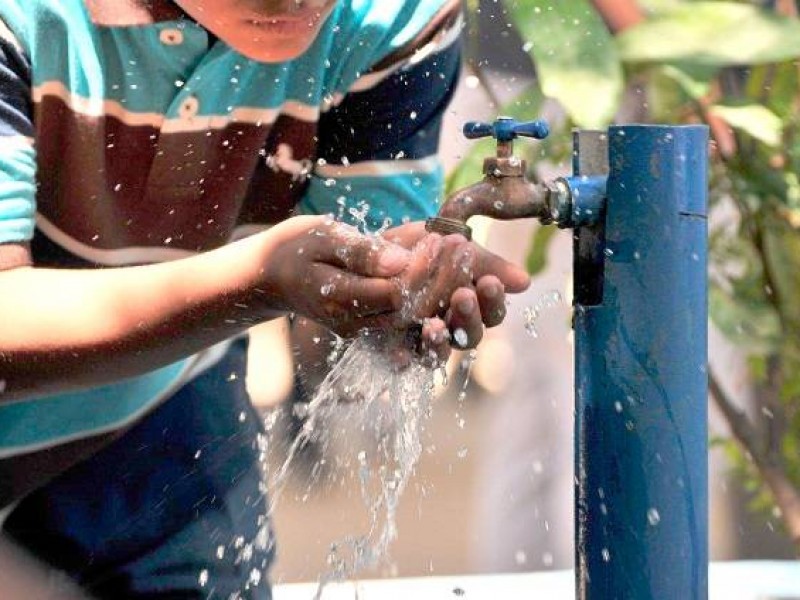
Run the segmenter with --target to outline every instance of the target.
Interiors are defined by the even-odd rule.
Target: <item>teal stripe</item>
[[[33,148],[19,148],[0,150],[0,243],[16,242],[25,241],[32,239],[34,227],[35,204],[35,161]],[[3,141],[0,137],[0,146]]]
[[[374,177],[341,177],[325,179],[318,177],[312,179],[308,190],[298,208],[302,214],[332,214],[343,221],[357,226],[357,219],[350,213],[350,209],[361,211],[366,203],[369,207],[365,220],[369,231],[376,231],[384,225],[386,219],[391,219],[392,225],[398,225],[404,222],[422,220],[436,213],[443,190],[443,170],[440,164],[433,172]]]
[[[226,115],[232,107],[277,108],[287,100],[317,107],[327,95],[346,92],[356,79],[368,72],[373,64],[409,42],[441,7],[443,0],[409,0],[394,2],[355,0],[340,3],[309,50],[296,60],[283,64],[267,64],[250,61],[219,41],[208,51],[208,35],[205,30],[189,21],[165,22],[147,26],[95,28],[91,23],[82,0],[13,0],[0,7],[0,15],[22,39],[32,58],[34,85],[59,81],[73,94],[82,98],[124,101],[125,108],[133,112],[152,112],[176,116],[181,96],[191,93],[199,97],[201,115]],[[166,46],[160,42],[159,33],[168,28],[181,29],[185,41],[178,45]]]
[[[112,428],[124,422],[147,407],[177,380],[187,361],[183,360],[136,378],[126,380],[119,383],[87,390],[9,404],[0,405],[0,448],[6,450],[40,444],[64,438]]]

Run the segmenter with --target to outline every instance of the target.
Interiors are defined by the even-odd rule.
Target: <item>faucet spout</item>
[[[494,124],[480,123],[467,123],[464,128],[465,137],[472,138],[493,136],[497,141],[496,156],[485,158],[483,166],[484,177],[480,182],[457,191],[444,202],[437,216],[427,219],[426,229],[441,234],[459,233],[470,239],[472,230],[466,223],[471,216],[480,215],[500,220],[537,218],[544,224],[557,223],[559,227],[571,227],[597,220],[602,212],[605,189],[605,179],[583,178],[579,181],[572,178],[560,178],[550,182],[534,183],[527,179],[527,162],[513,155],[513,140],[520,136],[541,139],[548,135],[548,127],[543,121],[520,123],[509,117],[500,117]]]
[[[532,183],[523,176],[500,176],[487,175],[484,180],[455,192],[445,202],[439,212],[439,217],[465,223],[472,216],[481,215],[500,220],[507,220],[523,218],[538,218],[546,220],[551,216],[547,203],[548,190],[545,185]]]

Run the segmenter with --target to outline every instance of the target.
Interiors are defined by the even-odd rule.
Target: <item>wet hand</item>
[[[300,314],[321,323],[339,335],[351,337],[364,328],[384,328],[396,319],[402,304],[402,297],[395,277],[409,266],[411,253],[401,246],[382,238],[363,235],[356,228],[334,221],[328,217],[304,216],[288,219],[270,230],[270,251],[261,274],[263,294],[267,296],[270,308]]]
[[[412,223],[387,231],[385,238],[412,251],[411,262],[399,277],[406,301],[405,312],[411,311],[411,316],[418,320],[427,320],[432,334],[446,333],[444,342],[423,334],[423,342],[429,350],[442,355],[447,353],[441,346],[446,345],[462,349],[475,347],[481,340],[484,327],[493,327],[504,321],[506,294],[523,292],[530,283],[530,278],[524,270],[459,235],[443,236],[425,231],[423,223]]]

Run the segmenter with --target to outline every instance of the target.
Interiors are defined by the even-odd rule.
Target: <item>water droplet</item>
[[[466,457],[468,453],[468,449],[466,448],[462,448],[457,451],[457,456],[462,459]]]
[[[610,257],[614,256],[614,251],[610,248],[605,248],[603,252],[606,257]]]
[[[223,545],[219,545],[216,550],[216,555],[217,559],[223,559],[225,554],[225,548]]]
[[[549,552],[545,552],[542,556],[542,561],[543,565],[547,567],[551,567],[554,563],[554,558],[553,554]]]
[[[522,565],[526,563],[527,561],[527,557],[526,553],[522,550],[517,550],[515,554],[515,561],[517,565]]]
[[[323,285],[320,289],[320,292],[323,297],[326,297],[330,295],[335,289],[335,285],[331,283]]]
[[[531,307],[527,307],[523,310],[524,322],[524,326],[527,332],[532,338],[539,338],[539,332],[537,327],[537,323],[543,311],[553,308],[562,303],[563,299],[560,292],[553,290],[542,295],[538,300],[535,305]]]
[[[648,510],[647,515],[648,523],[652,526],[657,526],[660,522],[661,517],[658,510],[653,507]]]
[[[208,582],[209,578],[209,571],[206,569],[204,569],[199,572],[198,582],[201,587],[205,587]]]
[[[468,342],[468,338],[467,334],[465,330],[461,328],[457,328],[453,333],[453,338],[457,345],[462,348],[467,346]]]
[[[477,76],[471,75],[466,77],[465,84],[468,89],[476,89],[480,84],[480,80]]]
[[[612,559],[611,558],[610,552],[608,548],[603,548],[601,551],[601,555],[604,562],[608,562]]]

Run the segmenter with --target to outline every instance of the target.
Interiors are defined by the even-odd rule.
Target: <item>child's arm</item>
[[[31,395],[102,384],[142,373],[184,357],[238,333],[280,311],[300,312],[343,334],[384,321],[400,306],[398,286],[384,277],[396,275],[408,263],[408,253],[402,248],[357,234],[351,227],[330,223],[325,217],[302,217],[289,220],[267,232],[194,257],[154,265],[90,270],[44,269],[21,265],[0,272],[0,374],[4,387],[0,402]],[[0,245],[0,264],[19,260],[25,253],[23,245]]]

